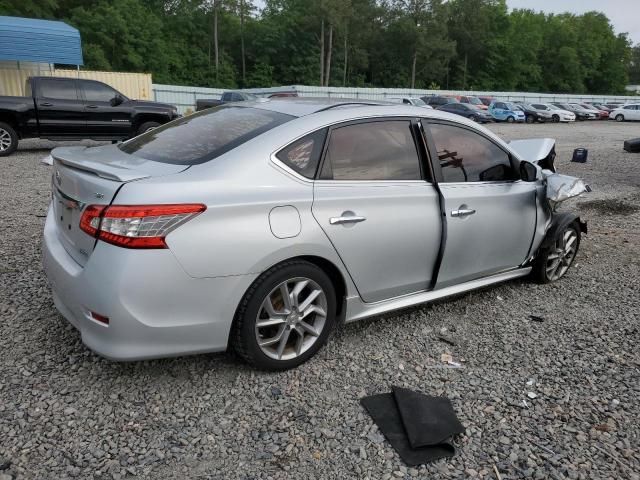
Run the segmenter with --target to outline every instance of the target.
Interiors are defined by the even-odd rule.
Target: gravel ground
[[[252,371],[230,353],[123,364],[105,361],[84,348],[76,331],[56,313],[40,264],[40,241],[49,194],[50,168],[39,163],[54,143],[27,141],[16,155],[0,159],[0,479],[79,479],[158,478],[254,479],[417,478],[638,479],[640,470],[639,376],[640,155],[622,152],[623,139],[640,136],[640,125],[602,122],[567,125],[495,125],[490,127],[506,138],[551,136],[558,139],[558,169],[587,179],[595,192],[572,203],[591,224],[574,267],[563,281],[546,287],[519,280],[444,302],[349,325],[340,330],[314,360],[295,370],[282,373]],[[365,394],[389,391],[392,384],[450,397],[467,432],[456,441],[460,452],[453,458],[417,468],[406,468],[358,403]],[[570,152],[579,145],[590,149],[588,164],[569,163]],[[450,368],[441,363],[441,355],[448,352],[463,368]],[[441,335],[455,342],[454,346],[440,340]]]

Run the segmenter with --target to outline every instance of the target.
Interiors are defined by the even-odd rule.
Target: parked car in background
[[[586,102],[590,105],[596,108],[596,109],[608,112],[610,112],[612,109],[606,106],[602,103],[598,102]]]
[[[436,109],[459,115],[479,123],[487,123],[493,121],[493,117],[489,112],[469,103],[450,103],[437,107]]]
[[[561,122],[573,122],[576,120],[576,116],[574,112],[568,110],[562,109],[552,104],[542,103],[533,103],[529,106],[539,112],[543,112],[549,114],[552,122],[556,123]]]
[[[597,117],[599,119],[608,119],[609,113],[609,111],[607,111],[597,108],[594,106],[589,104],[583,103],[578,103],[577,105],[581,106],[583,108],[587,111],[594,113]]]
[[[478,97],[481,102],[488,107],[495,99],[492,97],[491,97],[482,96]]]
[[[259,97],[250,93],[245,92],[233,91],[227,91],[222,94],[220,99],[196,99],[196,111],[201,111],[205,109],[215,107],[227,103],[247,101],[255,100]]]
[[[603,105],[608,108],[609,108],[610,111],[621,107],[625,104],[617,102],[613,102],[611,103],[607,103]]]
[[[595,119],[595,115],[586,111],[581,107],[568,103],[555,102],[551,104],[557,107],[557,108],[570,111],[574,113],[576,117],[576,120],[581,121],[592,119]]]
[[[635,103],[633,104],[627,104],[611,111],[609,118],[618,121],[618,122],[634,120],[640,120],[640,103]]]
[[[268,95],[268,98],[272,98],[289,97],[298,97],[298,96],[297,92],[278,92]]]
[[[443,105],[450,103],[458,103],[457,99],[453,97],[437,95],[429,95],[420,97],[425,103],[425,104],[429,105],[434,108]]]
[[[487,110],[489,106],[484,104],[481,99],[475,96],[461,95],[463,96],[457,96],[456,98],[460,103],[473,105],[483,110]]]
[[[525,122],[525,114],[523,110],[518,109],[514,103],[502,101],[495,101],[490,104],[488,111],[496,121],[505,121],[509,123],[520,122]]]
[[[400,103],[410,105],[417,106],[430,109],[434,107],[428,105],[419,97],[397,96],[391,96],[384,99],[393,103]]]
[[[16,150],[20,139],[33,138],[40,138],[52,140],[79,140],[83,139],[104,140],[123,140],[145,132],[179,117],[175,106],[163,103],[130,99],[105,83],[92,80],[61,77],[35,77],[26,80],[26,96],[0,96],[0,156],[8,156]]]
[[[588,120],[596,120],[600,118],[598,110],[591,108],[586,108],[580,104],[578,103],[569,103],[569,105],[580,111],[584,112],[588,114]]]
[[[286,99],[225,105],[184,117],[119,145],[56,148],[52,153],[52,197],[43,232],[43,263],[57,309],[81,334],[82,341],[98,354],[114,360],[134,360],[233,349],[248,362],[262,369],[279,370],[296,367],[315,355],[338,325],[526,276],[542,284],[561,280],[574,262],[586,224],[570,212],[557,213],[550,206],[566,192],[566,182],[552,180],[553,172],[554,140],[548,139],[504,142],[492,132],[464,118],[439,111],[402,105]],[[573,195],[583,192],[570,177]]]
[[[547,121],[551,121],[552,117],[551,113],[543,110],[538,110],[532,107],[530,104],[522,102],[516,102],[515,107],[521,110],[525,113],[525,123],[533,123],[538,122],[543,123]]]

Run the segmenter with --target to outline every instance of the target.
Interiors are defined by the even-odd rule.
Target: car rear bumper
[[[64,248],[58,237],[57,228],[50,208],[45,225],[43,243],[43,266],[51,287],[54,303],[61,314],[80,331],[84,343],[93,351],[112,360],[136,360],[225,350],[235,309],[244,293],[257,275],[196,279],[186,274],[170,250],[130,250],[99,242],[84,267],[75,262]],[[109,318],[109,324],[105,325],[93,319],[90,311]]]

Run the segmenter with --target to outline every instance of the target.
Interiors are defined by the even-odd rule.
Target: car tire
[[[478,123],[480,122],[480,118],[478,116],[474,115],[470,116],[469,119],[473,121]]]
[[[510,117],[506,117],[508,118],[506,119],[508,123],[513,123],[515,122],[515,118],[512,116],[508,116]]]
[[[159,124],[161,123],[151,121],[153,122],[148,122],[142,123],[138,129],[137,134],[139,135],[147,132],[156,128],[161,125]]]
[[[17,149],[19,141],[18,135],[12,126],[6,123],[0,121],[0,157],[7,156],[13,153]]]
[[[562,229],[556,232],[551,245],[540,250],[534,260],[531,275],[536,282],[542,284],[551,283],[560,280],[567,272],[573,263],[578,252],[581,239],[581,231],[577,222],[574,221]]]
[[[530,115],[527,115],[525,119],[525,122],[529,124],[531,124],[535,122],[535,120],[534,116]]]
[[[284,370],[299,366],[317,353],[327,340],[336,323],[336,298],[335,289],[330,279],[322,269],[310,262],[299,260],[290,260],[277,265],[262,273],[248,290],[239,305],[233,323],[230,340],[231,345],[237,354],[248,363],[262,370]],[[310,302],[305,311],[298,310],[299,305]],[[284,287],[289,294],[289,304],[285,303]]]
[[[560,118],[559,115],[555,114],[552,117],[553,124],[554,123],[558,123],[560,122]]]
[[[624,120],[624,116],[622,114],[618,114],[617,116],[616,114],[615,120],[618,122],[623,122]]]

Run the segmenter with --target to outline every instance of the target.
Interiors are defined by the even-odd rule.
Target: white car
[[[640,120],[640,103],[636,103],[634,104],[629,104],[621,106],[611,111],[609,115],[609,119],[614,119],[619,122],[630,120]]]
[[[395,96],[391,97],[384,99],[394,103],[403,103],[403,104],[416,106],[431,109],[433,109],[433,107],[427,104],[419,97]]]
[[[533,103],[529,105],[537,111],[542,112],[549,115],[551,119],[554,123],[561,122],[573,122],[576,120],[576,116],[573,112],[566,110],[560,109],[552,104],[540,103]]]

